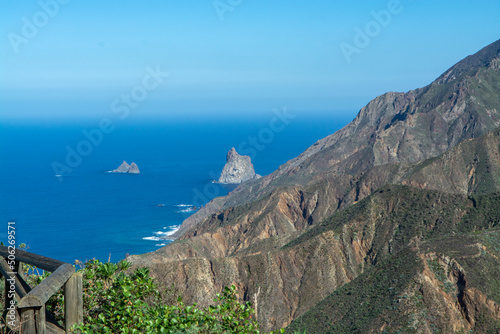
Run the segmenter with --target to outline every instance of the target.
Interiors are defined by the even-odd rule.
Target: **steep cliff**
[[[365,183],[373,184],[376,177],[369,174],[381,174],[380,179],[388,179],[388,175],[399,176],[401,183],[413,185],[384,187],[355,204],[314,226],[308,225],[316,213],[322,215],[331,202],[318,203],[317,198],[336,198],[332,191],[338,183],[320,182],[303,191],[296,187],[285,192],[271,195],[253,203],[229,209],[198,226],[197,232],[188,233],[174,243],[156,252],[135,258],[136,263],[148,263],[155,276],[166,285],[174,283],[188,300],[210,305],[209,296],[225,285],[236,284],[242,293],[242,298],[253,302],[256,293],[261,306],[259,317],[264,328],[271,329],[286,325],[320,301],[370,268],[384,263],[386,258],[415,245],[416,240],[429,242],[449,234],[457,235],[475,230],[497,229],[500,221],[500,193],[485,192],[473,186],[465,189],[454,185],[468,184],[472,174],[478,184],[489,184],[491,190],[499,188],[498,183],[490,183],[490,173],[481,172],[487,168],[492,172],[500,171],[500,161],[497,157],[500,149],[500,130],[496,130],[482,137],[462,143],[452,150],[422,163],[395,168],[381,167],[366,174],[357,182],[361,189]],[[471,168],[464,160],[477,163],[474,173],[459,171]],[[424,189],[443,187],[447,192]],[[491,266],[500,268],[500,263],[494,261]],[[436,175],[426,170],[440,171]],[[442,183],[433,182],[437,177]],[[432,177],[426,183],[425,176]],[[448,168],[442,167],[447,162]]]

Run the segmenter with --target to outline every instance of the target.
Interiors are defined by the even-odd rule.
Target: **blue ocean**
[[[202,205],[214,197],[224,195],[231,191],[231,187],[213,184],[212,180],[219,175],[225,163],[226,153],[233,147],[252,157],[256,172],[262,175],[271,173],[288,160],[297,156],[316,141],[340,129],[354,117],[354,111],[317,114],[297,113],[284,127],[273,112],[208,118],[182,117],[158,119],[129,120],[113,124],[113,130],[100,137],[95,135],[91,144],[85,134],[99,128],[100,119],[81,121],[37,122],[7,121],[0,123],[0,154],[2,162],[0,169],[0,238],[5,244],[7,237],[7,222],[15,221],[17,244],[25,243],[31,252],[72,263],[77,259],[83,261],[96,258],[102,261],[118,261],[127,255],[154,251],[169,242],[160,238],[174,232],[186,217],[192,214],[193,207]],[[139,175],[108,173],[124,161],[136,163],[141,171]],[[79,160],[72,156],[68,159],[69,151],[82,153]],[[62,165],[69,168],[59,171]]]

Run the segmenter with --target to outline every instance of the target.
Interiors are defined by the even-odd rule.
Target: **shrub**
[[[161,303],[162,296],[147,268],[139,268],[129,274],[122,270],[129,267],[124,263],[117,265],[94,261],[84,268],[84,278],[87,283],[84,304],[87,308],[85,323],[76,327],[84,333],[204,333],[259,333],[257,322],[250,318],[253,311],[250,303],[241,304],[237,301],[235,287],[225,287],[223,294],[217,294],[214,305],[204,309],[197,308],[196,304],[187,306],[183,303],[182,298],[178,298],[177,305],[165,305]]]
[[[130,264],[123,260],[116,264],[108,262],[104,263],[97,260],[90,260],[79,270],[83,276],[84,322],[74,327],[84,333],[260,333],[258,324],[252,317],[254,311],[250,302],[240,303],[237,298],[235,286],[225,287],[222,293],[216,295],[213,305],[206,308],[198,308],[196,304],[186,306],[180,296],[174,305],[167,305],[162,302],[168,291],[160,292],[154,280],[150,275],[148,268],[139,268],[129,272]],[[63,292],[59,291],[46,304],[47,309],[62,323],[64,306]],[[35,286],[51,273],[36,275],[31,267],[27,279],[30,285]]]

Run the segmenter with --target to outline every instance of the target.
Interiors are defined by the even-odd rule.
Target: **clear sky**
[[[122,0],[1,0],[0,5],[0,110],[2,114],[31,115],[39,103],[50,103],[54,108],[37,108],[38,115],[83,117],[84,113],[105,113],[116,99],[133,91],[140,103],[146,90],[146,99],[166,104],[165,110],[176,113],[197,112],[202,113],[252,111],[258,112],[285,105],[289,108],[304,111],[358,110],[374,97],[388,91],[405,91],[426,85],[459,60],[500,38],[500,1],[445,1],[396,0],[384,1],[280,0],[159,0],[142,1]],[[78,107],[83,101],[101,106],[91,111]],[[151,76],[151,71],[168,72],[168,76],[158,74]],[[159,107],[156,113],[168,112]]]

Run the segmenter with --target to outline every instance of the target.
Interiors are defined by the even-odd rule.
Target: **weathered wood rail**
[[[5,282],[5,309],[6,323],[9,323],[9,311],[11,320],[15,313],[15,327],[22,334],[69,333],[73,325],[83,322],[83,304],[82,277],[81,273],[76,273],[74,267],[70,264],[21,250],[15,248],[15,255],[11,254],[12,250],[5,246],[0,246],[0,279],[3,275]],[[60,288],[64,288],[64,328],[60,327],[58,323],[45,309],[45,304]],[[23,279],[21,262],[53,273],[38,285],[32,289]],[[15,295],[18,299],[14,309],[12,299],[14,294],[12,290],[15,290]]]

